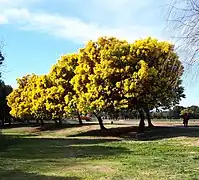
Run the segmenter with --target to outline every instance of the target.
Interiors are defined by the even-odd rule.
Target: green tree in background
[[[3,126],[6,120],[7,121],[10,123],[11,123],[11,118],[9,112],[10,114],[10,108],[7,104],[7,99],[6,99],[8,95],[12,92],[12,87],[8,85],[4,85],[6,84],[1,80],[0,81],[0,111],[1,111],[0,115],[0,119],[2,123]]]
[[[9,121],[9,123],[11,123],[10,114],[9,115],[10,109],[11,108],[7,105],[7,101],[6,97],[12,92],[12,87],[8,85],[7,85],[0,79],[0,119],[2,123],[3,126],[5,121]],[[3,63],[5,59],[1,51],[0,52],[0,68]],[[1,79],[1,71],[0,73],[0,77]]]

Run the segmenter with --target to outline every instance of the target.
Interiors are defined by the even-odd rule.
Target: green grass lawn
[[[161,180],[169,179],[178,180],[199,179],[199,127],[191,127],[187,128],[177,127],[159,127],[152,129],[147,129],[146,135],[136,136],[134,132],[135,128],[123,126],[107,125],[110,128],[115,127],[107,132],[100,132],[97,125],[85,125],[81,127],[77,125],[58,129],[54,129],[41,131],[36,127],[21,127],[4,129],[0,138],[0,180],[68,180],[95,179],[100,180],[104,179],[119,180],[134,180],[132,179],[141,180]]]

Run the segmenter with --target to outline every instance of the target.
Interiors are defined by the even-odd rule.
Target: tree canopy
[[[174,51],[174,46],[166,42],[159,42],[158,40],[150,38],[139,40],[132,44],[130,44],[126,41],[121,41],[115,38],[107,38],[102,37],[95,42],[91,41],[82,49],[80,51],[78,62],[78,66],[75,71],[75,77],[71,80],[79,99],[78,108],[84,111],[95,111],[99,112],[105,109],[138,108],[139,109],[148,106],[151,108],[162,106],[171,106],[179,102],[179,101],[183,96],[183,89],[181,86],[181,76],[183,72],[183,67],[177,55]]]
[[[4,59],[4,57],[1,51],[0,52],[0,65],[3,63]]]
[[[5,58],[4,57],[0,49],[0,67],[2,65]],[[1,77],[1,70],[0,72],[0,79]]]
[[[1,111],[0,115],[0,119],[2,122],[3,125],[4,123],[4,121],[8,119],[10,119],[10,113],[9,115],[10,109],[11,108],[7,105],[7,101],[6,97],[12,92],[12,87],[8,85],[7,86],[1,78],[1,70],[0,72],[0,113]],[[4,57],[0,49],[0,67],[3,63],[5,58]]]
[[[100,124],[101,129],[105,129],[104,128],[100,114],[105,111],[110,113],[128,109],[135,109],[139,110],[142,116],[142,109],[148,112],[151,109],[158,107],[169,107],[179,103],[180,99],[184,97],[183,93],[184,89],[181,85],[181,78],[183,71],[183,67],[177,55],[174,50],[174,46],[167,42],[151,38],[141,39],[132,43],[112,37],[101,37],[96,41],[90,41],[81,49],[75,54],[67,54],[62,56],[60,60],[53,66],[48,74],[40,76],[34,75],[28,75],[18,80],[18,88],[11,93],[8,98],[8,105],[12,108],[11,113],[14,117],[24,118],[33,117],[35,118],[60,120],[74,112],[78,113],[91,113],[95,114]],[[142,118],[142,127],[144,119]]]
[[[0,120],[3,120],[9,116],[10,107],[7,105],[7,101],[6,98],[12,91],[12,87],[8,85],[4,85],[6,84],[1,80],[0,81],[0,109],[1,111],[0,116]]]

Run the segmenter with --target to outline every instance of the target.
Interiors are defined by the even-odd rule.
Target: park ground
[[[136,134],[136,127],[129,122],[121,122],[123,121],[112,124],[105,124],[109,130],[105,131],[100,131],[98,125],[94,124],[88,124],[81,126],[64,124],[60,127],[56,128],[52,125],[48,124],[42,130],[39,126],[29,125],[24,126],[15,125],[3,129],[0,141],[0,180],[92,180],[123,180],[163,180],[167,179],[172,180],[195,180],[199,179],[199,125],[199,121],[192,121],[189,127],[182,127],[181,122],[167,121],[153,122],[157,127],[150,129],[146,129],[145,134]]]

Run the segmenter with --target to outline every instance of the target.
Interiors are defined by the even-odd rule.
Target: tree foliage
[[[10,113],[10,108],[7,104],[7,102],[6,98],[12,91],[12,87],[8,85],[4,85],[6,84],[1,80],[0,81],[0,113],[1,111],[0,115],[0,119],[2,122],[3,125],[5,120],[9,120],[10,122],[10,116],[9,111]]]
[[[75,54],[67,55],[62,56],[58,63],[53,66],[48,74],[44,75],[38,76],[34,74],[25,76],[17,80],[18,88],[11,93],[8,98],[8,105],[12,108],[11,113],[14,117],[22,119],[35,119],[46,120],[51,119],[57,121],[58,119],[61,123],[61,119],[67,116],[67,113],[71,113],[74,108],[76,99],[74,94],[73,87],[70,83],[71,78],[74,76],[74,68],[76,67],[77,57],[76,53]]]
[[[1,66],[2,65],[5,58],[4,57],[1,51],[0,49],[0,68]],[[0,79],[1,77],[1,70],[0,72]]]
[[[77,62],[78,56],[77,54],[69,54],[61,57],[61,59],[52,67],[50,72],[48,76],[51,81],[52,85],[50,89],[49,90],[49,96],[48,100],[47,109],[53,114],[53,118],[61,119],[69,115],[70,114],[78,111],[76,107],[76,103],[77,99],[75,92],[71,83],[70,82],[74,75],[75,75],[74,72],[77,66]]]
[[[180,78],[183,72],[183,67],[177,55],[174,51],[174,46],[166,42],[159,42],[158,40],[150,38],[139,40],[132,44],[125,41],[121,41],[115,38],[106,38],[102,37],[95,42],[91,41],[82,49],[80,51],[78,62],[78,66],[75,71],[75,75],[72,81],[75,91],[79,98],[78,108],[85,112],[95,111],[99,112],[108,109],[135,108],[140,109],[146,106],[153,108],[161,106],[171,106],[179,102],[180,99],[184,96]]]
[[[7,100],[6,98],[12,91],[12,87],[8,85],[5,84],[4,81],[1,80],[1,71],[0,74],[0,119],[2,122],[3,125],[5,120],[9,120],[10,123],[10,118],[9,111],[10,113],[10,108],[7,104]],[[0,51],[0,66],[2,65],[5,58],[4,57],[1,50]]]
[[[93,113],[99,121],[101,129],[105,129],[100,115],[104,112],[117,114],[121,111],[131,109],[135,109],[139,110],[142,121],[141,126],[144,122],[143,109],[146,113],[149,120],[149,110],[158,107],[169,107],[177,104],[182,97],[184,97],[183,88],[181,85],[181,76],[183,72],[183,67],[177,55],[174,51],[174,46],[167,42],[161,42],[156,39],[149,38],[138,40],[132,43],[114,38],[102,37],[95,41],[89,41],[78,53],[65,55],[53,66],[47,75],[38,76],[33,74],[25,76],[18,80],[18,88],[11,93],[8,98],[8,105],[12,108],[11,113],[14,117],[24,118],[49,119],[60,120],[72,113],[76,112],[80,118],[79,113]]]
[[[186,107],[177,105],[170,109],[165,110],[163,109],[155,112],[155,111],[152,112],[152,116],[153,118],[162,119],[180,119],[184,113],[185,112],[189,113],[190,119],[199,119],[199,107],[195,105],[190,106]]]
[[[0,64],[1,66],[4,60],[4,57],[1,51],[0,52]]]

